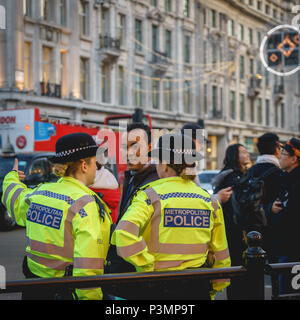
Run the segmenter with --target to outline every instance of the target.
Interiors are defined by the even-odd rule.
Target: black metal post
[[[264,300],[265,296],[264,279],[264,273],[266,258],[266,253],[261,247],[262,239],[262,235],[258,232],[252,231],[247,234],[247,243],[248,247],[243,253],[243,264],[247,270],[246,283],[247,281],[246,295],[245,299],[258,300]]]

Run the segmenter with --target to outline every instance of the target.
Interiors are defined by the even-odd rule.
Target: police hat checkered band
[[[74,148],[69,150],[62,151],[58,153],[56,153],[55,157],[63,157],[68,156],[79,151],[85,150],[97,147],[96,145],[91,145],[89,146],[82,147],[78,148]]]

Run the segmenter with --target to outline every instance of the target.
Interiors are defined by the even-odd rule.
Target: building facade
[[[185,122],[196,122],[203,119],[210,143],[207,149],[207,169],[221,168],[226,147],[235,141],[244,144],[251,153],[255,154],[255,138],[267,131],[276,132],[283,141],[291,136],[300,136],[300,72],[288,77],[275,76],[263,67],[259,54],[259,46],[266,32],[275,26],[291,22],[293,1],[273,0],[213,0],[209,1],[197,0],[0,0],[0,6],[6,10],[6,28],[0,29],[0,100],[2,109],[30,107],[38,107],[42,116],[101,125],[107,115],[131,113],[137,106],[151,115],[154,128],[180,128]]]

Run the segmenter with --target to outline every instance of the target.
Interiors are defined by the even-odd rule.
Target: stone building
[[[0,109],[38,107],[42,116],[101,125],[107,115],[131,113],[137,107],[142,108],[144,112],[151,115],[154,128],[179,128],[186,122],[204,121],[210,143],[207,149],[207,168],[214,169],[221,167],[225,149],[229,143],[239,142],[245,145],[251,153],[255,154],[255,138],[266,131],[276,132],[283,140],[293,135],[300,136],[300,72],[288,77],[277,77],[265,69],[260,60],[259,47],[265,33],[275,26],[291,22],[293,1],[273,0],[104,0],[0,0],[0,7],[5,10],[5,28],[0,27]]]

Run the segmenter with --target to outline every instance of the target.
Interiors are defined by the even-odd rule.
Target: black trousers
[[[22,292],[22,300],[73,300],[73,296],[74,290],[70,289],[58,288],[49,288],[45,287],[41,288],[37,288],[33,287],[27,289]],[[23,273],[26,278],[27,279],[31,279],[40,278],[31,272],[28,267],[27,260],[27,256],[25,256],[23,260]]]

